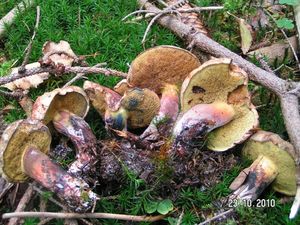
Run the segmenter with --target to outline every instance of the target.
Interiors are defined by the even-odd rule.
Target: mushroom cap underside
[[[0,142],[0,171],[3,177],[7,179],[10,182],[22,182],[27,181],[28,177],[23,171],[23,164],[22,166],[24,152],[30,147],[36,148],[38,150],[46,154],[47,154],[50,148],[51,139],[51,135],[47,127],[39,121],[31,119],[21,120],[15,122],[8,126],[2,135]]]

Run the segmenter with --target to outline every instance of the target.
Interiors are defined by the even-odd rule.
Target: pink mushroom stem
[[[96,146],[97,140],[90,127],[82,118],[74,114],[67,111],[59,111],[53,120],[53,123],[56,130],[61,133],[68,137],[72,142],[77,150],[76,159],[70,166],[68,172],[78,177],[82,177],[85,181],[91,181],[90,179],[96,177],[96,172],[95,165],[98,161],[97,156],[97,150]]]
[[[26,150],[23,157],[23,169],[26,174],[38,182],[43,186],[53,192],[57,194],[68,206],[70,208],[76,212],[85,212],[89,210],[94,204],[97,199],[98,199],[95,193],[90,190],[88,184],[84,181],[69,174],[65,171],[58,165],[51,161],[49,157],[35,148],[31,147]]]
[[[179,111],[179,95],[177,86],[168,84],[163,90],[162,95],[160,102],[160,107],[159,112],[153,119],[148,127],[139,138],[147,140],[152,141],[156,140],[161,136],[167,136],[171,133],[172,127],[178,115]]]

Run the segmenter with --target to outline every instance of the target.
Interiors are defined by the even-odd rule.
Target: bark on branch
[[[14,81],[21,78],[30,76],[41,73],[48,72],[52,74],[56,74],[60,75],[70,73],[75,73],[92,74],[96,74],[100,73],[105,75],[108,76],[112,75],[121,77],[126,78],[128,74],[119,71],[107,68],[89,67],[81,67],[77,66],[71,67],[67,66],[65,67],[57,68],[50,66],[46,66],[48,67],[38,67],[26,70],[23,74],[19,72],[10,74],[4,77],[0,77],[0,85],[6,84]]]
[[[195,32],[193,28],[185,24],[172,15],[165,15],[158,19],[159,24],[172,31],[182,39],[197,46],[201,50],[210,54],[215,57],[224,57],[231,58],[235,64],[244,69],[248,74],[251,80],[265,87],[276,94],[280,98],[282,111],[285,124],[290,140],[295,148],[295,162],[298,168],[297,179],[298,192],[300,188],[300,125],[299,100],[295,90],[299,89],[300,85],[299,83],[284,80],[276,76],[272,73],[264,70],[258,67],[216,42],[210,38],[199,32]],[[157,12],[161,10],[146,0],[138,0],[139,5],[144,7],[147,10]]]

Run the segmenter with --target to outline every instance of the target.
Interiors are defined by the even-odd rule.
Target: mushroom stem
[[[183,114],[176,122],[173,131],[174,138],[173,147],[176,151],[181,153],[179,154],[183,154],[186,152],[186,148],[190,145],[193,145],[198,142],[199,145],[203,145],[206,136],[209,132],[218,127],[225,125],[233,119],[235,113],[232,106],[222,102],[216,102],[209,104],[202,104],[196,105]]]
[[[232,198],[242,200],[248,200],[253,201],[257,199],[258,197],[265,189],[276,177],[278,174],[278,170],[276,165],[268,157],[260,155],[251,165],[248,169],[248,174],[246,175],[244,180],[240,180],[239,175],[233,183],[240,182],[239,186],[233,193],[229,198]],[[235,187],[236,185],[230,185]]]
[[[82,177],[86,181],[90,181],[90,179],[95,177],[96,174],[95,165],[98,162],[96,157],[97,153],[96,144],[97,140],[91,129],[87,123],[80,117],[70,112],[66,111],[60,111],[54,116],[53,122],[55,129],[69,138],[72,142],[77,150],[76,159],[70,166],[68,172],[72,174],[77,177]]]
[[[88,184],[84,181],[69,174],[56,164],[52,162],[48,156],[41,152],[37,149],[33,147],[29,147],[24,153],[22,161],[23,167],[23,171],[29,176],[51,191],[57,194],[60,198],[64,200],[69,207],[76,212],[85,212],[89,210],[94,204],[97,199],[98,199],[95,193],[90,190]]]
[[[160,107],[158,115],[155,116],[152,120],[150,124],[140,137],[142,139],[153,141],[157,140],[160,136],[168,136],[170,133],[172,126],[176,119],[178,115],[179,111],[179,98],[178,89],[176,85],[173,85],[167,84],[163,90],[162,95],[160,102]]]

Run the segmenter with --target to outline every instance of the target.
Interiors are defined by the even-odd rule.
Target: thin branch
[[[14,213],[4,213],[2,216],[3,219],[14,218],[27,218],[31,217],[44,218],[68,219],[78,219],[85,218],[104,219],[108,219],[123,220],[127,221],[144,222],[153,222],[158,221],[163,219],[167,216],[165,215],[151,216],[138,216],[121,214],[103,213],[84,213],[80,214],[76,213],[63,213],[43,212],[18,212]]]
[[[221,219],[221,218],[229,215],[233,213],[235,211],[232,209],[230,209],[226,211],[215,216],[211,218],[206,220],[206,221],[200,223],[197,225],[203,225],[208,224],[216,220]]]
[[[28,45],[25,50],[25,56],[23,61],[20,67],[19,68],[19,72],[21,73],[25,71],[26,70],[25,67],[28,63],[29,59],[32,49],[34,39],[36,35],[37,30],[38,30],[40,19],[40,8],[38,5],[36,8],[36,21],[33,34]]]
[[[117,76],[125,78],[128,77],[126,73],[115,70],[108,68],[87,67],[81,67],[77,66],[73,67],[69,67],[69,66],[61,68],[56,68],[49,66],[45,67],[40,67],[32,68],[27,70],[23,73],[17,73],[19,72],[9,74],[8,76],[0,77],[0,85],[6,84],[14,81],[18,79],[34,75],[40,73],[48,72],[52,74],[65,74],[71,73],[98,74],[103,74],[106,76]]]
[[[23,211],[26,207],[29,201],[31,200],[34,193],[34,191],[32,187],[30,185],[25,192],[18,205],[16,211],[15,209],[15,213],[17,213]],[[19,218],[14,218],[12,217],[9,221],[8,225],[17,225],[19,220]]]
[[[203,11],[210,11],[219,10],[225,8],[222,6],[211,6],[207,7],[197,7],[186,9],[169,10],[164,12],[162,9],[161,13],[166,14],[171,14],[176,12],[174,11],[181,13],[199,13]],[[125,16],[122,20],[123,21],[127,19],[131,16],[138,14],[145,13],[147,16],[144,18],[148,18],[148,17],[157,15],[160,14],[154,11],[148,10],[137,10]]]
[[[48,200],[52,202],[58,206],[65,210],[68,208],[61,203],[52,197],[49,197]],[[43,191],[34,184],[31,184],[32,187],[38,194],[43,195]]]

